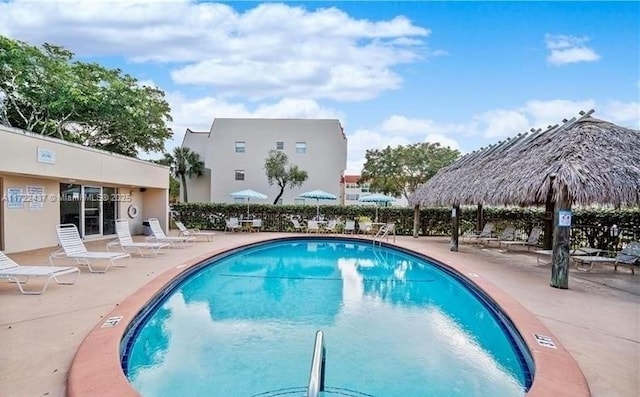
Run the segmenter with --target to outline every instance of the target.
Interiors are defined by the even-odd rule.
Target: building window
[[[245,151],[245,142],[243,141],[236,141],[235,144],[235,152],[238,153],[244,153]]]
[[[295,152],[298,154],[305,154],[306,152],[307,147],[306,146],[306,142],[296,142],[296,147]]]
[[[235,180],[238,181],[244,181],[245,179],[245,171],[243,170],[235,170]]]
[[[276,142],[276,150],[284,150],[284,142]]]
[[[359,195],[357,194],[347,194],[346,196],[346,200],[351,201],[357,201],[359,199]]]

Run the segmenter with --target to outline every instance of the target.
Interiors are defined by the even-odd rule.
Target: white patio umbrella
[[[375,218],[377,223],[378,217],[378,204],[381,203],[388,203],[393,201],[396,200],[392,197],[384,195],[385,194],[373,193],[375,194],[370,194],[365,196],[361,196],[359,199],[360,202],[370,202],[375,203],[376,207],[376,213]]]
[[[246,198],[247,200],[247,216],[249,216],[249,208],[250,200],[253,199],[266,199],[269,197],[261,193],[250,189],[240,191],[231,193],[229,195],[235,198]]]
[[[306,192],[299,195],[299,197],[308,198],[317,200],[317,218],[319,215],[319,200],[336,200],[337,198],[336,196],[330,193],[320,190],[315,190],[307,192]]]

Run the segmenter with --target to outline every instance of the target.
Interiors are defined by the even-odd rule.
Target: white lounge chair
[[[473,233],[466,233],[461,236],[462,241],[468,240],[466,241],[473,241],[479,243],[480,239],[484,239],[494,237],[493,234],[495,226],[493,222],[487,222],[484,226],[482,230],[479,234]]]
[[[88,251],[85,246],[80,236],[77,228],[75,224],[63,224],[55,226],[57,233],[59,242],[62,248],[50,255],[49,260],[53,267],[55,258],[65,258],[74,259],[78,265],[86,265],[91,273],[105,273],[112,266],[123,267],[127,265],[119,265],[114,263],[115,260],[128,258],[130,262],[131,255],[127,253],[122,253],[94,251]],[[93,270],[91,260],[103,260],[109,262],[103,270]]]
[[[614,266],[614,271],[617,271],[617,266],[624,266],[629,267],[633,275],[635,272],[635,268],[640,266],[640,242],[629,242],[627,246],[617,253],[616,257],[610,257],[599,255],[594,256],[584,255],[572,255],[571,258],[575,263],[576,269],[587,272],[592,270],[595,264],[606,264]]]
[[[152,236],[146,237],[147,241],[165,242],[171,244],[171,247],[180,247],[184,248],[190,243],[195,241],[195,237],[191,236],[167,236],[164,232],[157,218],[149,218],[148,221],[152,234]]]
[[[0,278],[16,283],[19,290],[22,294],[33,295],[40,295],[46,290],[51,280],[55,280],[57,284],[70,285],[75,283],[78,277],[80,270],[76,267],[37,266],[22,266],[17,263],[0,251]],[[23,286],[31,279],[37,277],[47,277],[46,281],[40,290],[25,290]],[[62,281],[57,277],[75,273],[75,276],[69,281]]]
[[[508,250],[510,246],[515,245],[521,245],[529,247],[538,247],[540,237],[542,234],[542,229],[539,227],[533,227],[529,235],[527,240],[511,240],[499,241],[500,248],[504,245],[507,250]]]
[[[293,225],[294,229],[294,231],[299,232],[305,232],[306,230],[306,228],[302,225],[301,225],[297,219],[293,218],[292,217],[291,221]]]
[[[108,243],[107,246],[107,250],[113,247],[119,248],[125,252],[137,252],[141,257],[149,256],[156,257],[161,249],[170,247],[170,243],[158,242],[134,242],[130,233],[129,223],[127,219],[116,219],[116,231],[118,239]]]
[[[213,241],[214,232],[210,232],[202,231],[196,228],[188,229],[183,223],[179,221],[174,221],[179,231],[179,236],[196,237],[194,238],[202,237],[206,238],[206,241]]]
[[[491,243],[489,242],[495,241],[499,242],[510,241],[514,240],[516,230],[514,225],[508,224],[502,232],[499,237],[478,237],[478,243],[481,244],[486,243],[487,245]]]

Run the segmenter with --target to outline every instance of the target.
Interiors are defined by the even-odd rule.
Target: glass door
[[[72,184],[60,183],[60,224],[75,224],[79,232],[82,231],[80,219],[82,201],[81,198],[81,185],[77,184]]]
[[[116,234],[115,222],[117,218],[118,202],[118,189],[111,187],[103,187],[102,190],[103,191],[102,204],[103,227],[102,232],[103,235],[111,235]]]
[[[84,186],[83,190],[84,204],[83,216],[84,224],[84,236],[93,236],[102,234],[102,188],[98,187]]]

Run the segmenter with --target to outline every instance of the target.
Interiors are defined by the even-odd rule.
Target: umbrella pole
[[[247,220],[249,217],[249,212],[250,198],[247,198]]]
[[[375,222],[378,222],[378,205],[376,202],[375,206],[376,206],[375,218]]]
[[[317,211],[316,220],[319,220],[319,199],[317,199]]]

